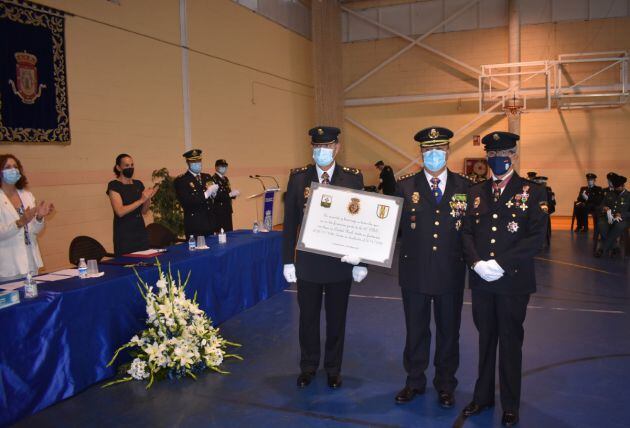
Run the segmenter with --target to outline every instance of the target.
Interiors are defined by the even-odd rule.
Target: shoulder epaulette
[[[407,179],[416,175],[420,172],[418,171],[411,173],[403,175],[403,176],[398,177],[397,181],[401,181]]]
[[[467,180],[472,182],[473,181],[469,178],[471,177],[469,177],[463,173],[458,173],[458,175]]]
[[[296,168],[292,169],[291,169],[290,173],[291,175],[302,172],[307,170],[310,165],[306,165],[306,166]]]
[[[343,167],[342,169],[346,172],[356,175],[357,175],[362,172],[359,169],[350,167]]]

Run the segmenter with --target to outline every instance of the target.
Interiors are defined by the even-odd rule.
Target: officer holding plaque
[[[414,138],[420,144],[424,165],[423,171],[400,177],[397,186],[397,196],[405,198],[400,227],[402,231],[402,242],[399,265],[399,281],[402,291],[407,335],[403,361],[407,376],[405,387],[394,397],[397,404],[411,401],[417,394],[424,394],[427,380],[425,373],[430,360],[431,333],[430,328],[432,305],[436,329],[436,345],[434,358],[435,372],[433,383],[438,393],[438,404],[446,409],[454,405],[454,391],[457,385],[456,373],[459,363],[459,335],[465,276],[461,237],[462,223],[467,206],[466,194],[471,183],[465,176],[450,171],[447,167],[450,138],[454,135],[448,128],[433,127],[420,130]]]
[[[283,232],[283,254],[285,279],[290,283],[297,283],[298,304],[300,309],[299,330],[299,338],[301,355],[300,364],[301,372],[297,380],[298,387],[303,388],[310,384],[320,364],[320,317],[322,302],[325,298],[326,326],[326,337],[324,357],[324,368],[327,372],[329,388],[339,388],[342,383],[340,371],[342,362],[347,306],[352,281],[361,282],[367,275],[367,267],[357,265],[361,262],[355,257],[346,256],[338,258],[296,250],[299,230],[313,182],[359,190],[363,189],[363,177],[360,171],[354,168],[344,167],[336,163],[335,158],[340,149],[338,138],[340,130],[334,127],[319,126],[309,131],[315,164],[291,170],[286,192]],[[330,203],[323,199],[322,204]],[[353,209],[352,203],[347,209]]]

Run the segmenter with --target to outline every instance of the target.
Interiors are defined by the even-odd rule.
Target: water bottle
[[[254,234],[260,233],[259,232],[259,227],[258,222],[254,222],[253,226],[253,230],[252,230]]]
[[[38,289],[36,281],[32,278],[32,274],[29,272],[26,277],[24,284],[24,294],[26,299],[36,298],[38,295]]]
[[[80,260],[78,266],[78,273],[80,278],[87,278],[87,265],[84,258],[80,258]]]
[[[192,251],[196,250],[196,241],[194,235],[190,235],[188,242],[188,248],[191,252]]]
[[[218,243],[221,244],[226,244],[227,242],[227,236],[223,228],[222,227],[218,236]]]

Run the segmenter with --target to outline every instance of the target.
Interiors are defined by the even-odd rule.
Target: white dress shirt
[[[336,164],[336,162],[333,162],[332,166],[326,171],[322,170],[317,164],[316,166],[316,170],[318,175],[318,179],[321,184],[323,180],[322,176],[324,172],[327,172],[329,181],[332,182],[332,179]]]
[[[445,191],[448,172],[448,168],[445,168],[443,172],[437,177],[440,180],[438,184],[438,187],[443,195]],[[430,188],[432,188],[433,184],[431,181],[434,177],[425,169],[424,168],[424,173],[427,180],[429,184]]]

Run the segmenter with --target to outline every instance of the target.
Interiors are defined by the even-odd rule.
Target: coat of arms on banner
[[[351,198],[351,202],[349,203],[348,208],[347,207],[349,213],[354,215],[359,213],[360,209],[360,199],[358,198]]]
[[[0,53],[0,123],[0,143],[15,143],[69,144],[70,140],[69,114],[66,75],[65,46],[65,19],[64,12],[25,0],[1,0],[0,5]]]
[[[377,207],[377,217],[381,219],[385,219],[387,216],[389,212],[390,207],[388,206],[379,204]]]

